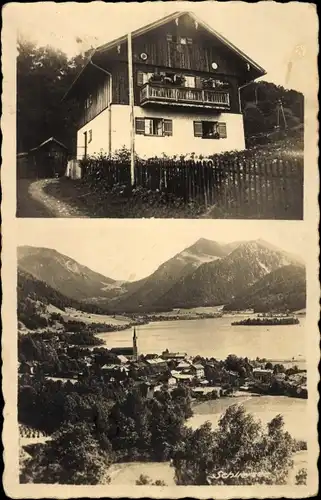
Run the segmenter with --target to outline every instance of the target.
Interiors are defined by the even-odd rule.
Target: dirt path
[[[59,179],[44,179],[38,180],[22,179],[17,181],[17,217],[49,217],[53,218],[66,217],[76,217],[87,218],[90,216],[83,211],[65,201],[62,201],[46,193],[45,189],[60,183]]]

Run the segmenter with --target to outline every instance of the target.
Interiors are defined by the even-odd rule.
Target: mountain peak
[[[187,250],[194,253],[212,255],[212,256],[221,257],[226,255],[226,253],[222,244],[215,241],[204,238],[199,238],[195,243],[186,249]]]
[[[22,246],[17,249],[19,269],[27,272],[40,281],[47,283],[50,287],[67,296],[78,300],[87,299],[88,297],[106,295],[105,286],[114,284],[114,280],[92,270],[76,261],[72,258],[65,255],[54,249],[28,246]]]

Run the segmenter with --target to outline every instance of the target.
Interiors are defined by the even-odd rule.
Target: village
[[[161,354],[139,354],[136,330],[134,326],[132,347],[113,347],[109,349],[100,346],[70,345],[56,337],[44,338],[43,344],[55,349],[59,361],[55,363],[46,361],[25,361],[22,347],[22,357],[19,366],[19,377],[22,384],[25,376],[45,378],[63,384],[73,384],[88,379],[97,379],[101,382],[110,383],[123,388],[137,386],[145,397],[152,398],[155,393],[164,389],[169,390],[182,385],[189,388],[191,397],[196,400],[205,400],[249,394],[263,394],[284,395],[307,399],[307,374],[305,369],[300,369],[294,364],[289,367],[263,359],[250,360],[230,355],[223,361],[199,356],[193,357],[184,352],[171,352],[167,349]],[[38,333],[37,338],[38,344],[42,334]]]

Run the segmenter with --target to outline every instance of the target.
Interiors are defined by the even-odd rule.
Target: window
[[[154,73],[150,72],[146,72],[138,71],[137,74],[137,85],[140,86],[141,86],[148,82]]]
[[[189,45],[193,43],[192,38],[186,37],[182,37],[170,34],[167,34],[167,41],[182,45]]]
[[[221,122],[199,121],[194,121],[194,136],[199,137],[211,139],[217,139],[226,138],[227,136],[226,123]]]
[[[185,76],[185,85],[186,87],[195,88],[196,85],[194,84],[196,83],[195,78],[194,76]]]
[[[89,95],[85,102],[85,108],[88,109],[89,109],[89,108],[92,104],[92,95]]]
[[[172,120],[165,119],[159,118],[135,118],[135,128],[136,134],[139,134],[149,136],[169,136],[173,135],[172,132]]]

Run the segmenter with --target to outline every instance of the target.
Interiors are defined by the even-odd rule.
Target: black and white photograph
[[[191,218],[303,219],[305,89],[310,72],[307,52],[315,33],[309,29],[310,10],[300,3],[294,4],[293,15],[289,15],[289,8],[280,4],[261,2],[254,7],[243,2],[159,2],[120,4],[97,2],[84,5],[75,3],[57,4],[44,2],[25,9],[25,15],[19,18],[17,50],[17,216],[22,217]]]
[[[320,310],[318,207],[318,19],[315,5],[301,2],[186,1],[130,2],[56,2],[8,3],[3,10],[2,49],[2,239],[1,262],[2,301],[3,483],[7,497],[19,499],[116,498],[193,499],[310,498],[318,493],[318,393],[320,352],[318,323]]]
[[[296,223],[287,228],[267,231],[257,225],[251,229],[236,222],[223,232],[210,221],[200,226],[184,220],[168,232],[167,222],[105,224],[105,231],[96,231],[90,223],[33,234],[22,230],[17,251],[18,267],[17,309],[18,329],[18,405],[21,483],[141,485],[169,486],[190,485],[305,485],[307,478],[308,442],[310,435],[307,413],[306,314],[306,273],[305,266],[306,240]]]

